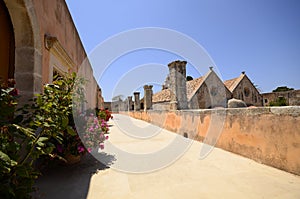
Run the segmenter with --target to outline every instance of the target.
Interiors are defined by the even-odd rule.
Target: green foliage
[[[284,97],[280,97],[276,99],[276,100],[269,103],[269,106],[287,106],[288,105],[286,99]]]
[[[102,119],[106,121],[107,122],[110,120],[108,119],[113,119],[113,117],[110,111],[109,110],[105,110],[101,109],[102,110],[96,110],[96,114],[100,120],[101,119]]]
[[[0,97],[0,180],[0,198],[30,198],[30,193],[34,191],[33,187],[35,180],[39,177],[39,172],[35,169],[34,164],[39,157],[55,157],[56,144],[72,143],[70,144],[78,143],[78,136],[72,124],[72,107],[77,105],[72,103],[72,98],[74,93],[80,94],[77,97],[80,103],[83,91],[80,87],[81,79],[77,78],[75,73],[65,78],[58,78],[51,84],[44,85],[44,90],[42,94],[38,94],[32,103],[16,110],[18,93],[17,90],[7,85],[1,84]]]
[[[278,87],[274,90],[271,92],[282,92],[294,90],[294,88],[289,88],[286,86],[281,86],[279,87]]]
[[[0,174],[0,198],[30,198],[29,193],[33,191],[34,180],[37,178],[38,174],[32,167],[33,162],[36,156],[36,153],[34,154],[36,143],[43,145],[43,140],[38,140],[33,129],[16,124],[16,122],[22,120],[22,117],[14,115],[17,105],[17,96],[18,98],[17,90],[8,85],[1,84],[0,91],[0,106],[1,110],[0,115]],[[41,150],[45,148],[42,146]]]

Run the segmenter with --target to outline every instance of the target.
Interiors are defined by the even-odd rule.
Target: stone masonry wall
[[[225,113],[224,124],[220,136],[217,140],[216,147],[247,157],[261,163],[299,175],[300,175],[300,107],[261,107],[257,108],[252,108],[209,110],[193,110],[171,111],[154,111],[124,112],[132,117],[143,120],[177,133],[181,135],[187,134],[189,138],[202,142],[207,135],[207,131],[210,127],[212,119],[213,114]]]

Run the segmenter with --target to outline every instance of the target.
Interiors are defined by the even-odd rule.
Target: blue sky
[[[97,46],[116,34],[133,29],[147,27],[157,27],[175,30],[186,35],[196,41],[206,50],[223,80],[231,79],[240,75],[241,71],[246,71],[246,73],[262,92],[270,92],[278,86],[284,85],[300,90],[300,1],[296,0],[177,0],[153,0],[149,1],[135,0],[118,1],[114,0],[107,1],[101,0],[78,1],[72,0],[66,0],[68,6],[81,39],[87,53],[91,55]],[[128,83],[128,90],[121,91],[115,88],[119,83],[123,86],[129,81],[125,79],[152,77],[158,81],[162,81],[167,73],[167,64],[181,56],[164,51],[147,49],[142,51],[132,52],[124,55],[112,63],[103,78],[96,77],[102,89],[105,100],[110,100],[112,96],[120,94],[127,96],[131,91],[139,90],[138,86],[133,86]],[[205,72],[196,73],[192,66],[188,66],[188,74],[197,78]],[[138,73],[138,67],[146,68],[142,73]],[[155,66],[159,64],[164,65],[166,70]],[[137,71],[128,76],[125,75],[130,71]],[[98,66],[93,65],[96,72]],[[150,63],[155,63],[152,69]]]

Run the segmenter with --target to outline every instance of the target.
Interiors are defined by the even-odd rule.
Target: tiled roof
[[[161,90],[160,92],[153,94],[152,98],[152,102],[154,103],[159,102],[169,102],[171,98],[170,95],[170,89],[163,89],[165,90]]]
[[[233,91],[239,83],[243,78],[245,75],[243,74],[242,73],[239,77],[224,81],[225,86],[229,89],[229,91],[233,92]]]
[[[205,78],[205,76],[203,76],[196,79],[189,81],[188,80],[186,85],[187,93],[187,99],[190,100],[190,99],[202,84]],[[160,102],[168,102],[171,100],[171,96],[170,89],[165,89],[157,93],[155,93],[152,97],[152,101],[153,103]]]
[[[202,84],[204,82],[205,76],[201,76],[203,77],[200,77],[196,79],[189,81],[188,80],[186,86],[187,92],[187,96],[188,102],[194,94]]]

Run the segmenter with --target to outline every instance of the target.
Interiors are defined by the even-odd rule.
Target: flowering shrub
[[[102,119],[100,122],[97,117],[96,117],[92,114],[90,114],[87,118],[86,128],[84,133],[81,136],[84,143],[87,148],[88,152],[90,152],[94,149],[98,147],[101,149],[104,149],[104,144],[103,144],[106,139],[108,139],[108,135],[105,135],[108,133],[108,129],[107,122]]]
[[[33,186],[36,179],[39,175],[37,169],[33,166],[36,160],[41,156],[50,156],[54,146],[49,140],[54,139],[61,140],[60,134],[66,127],[63,121],[63,116],[67,114],[65,110],[56,109],[56,106],[51,107],[55,114],[49,115],[40,115],[50,108],[47,103],[41,103],[41,98],[47,99],[46,95],[38,95],[38,100],[33,103],[30,112],[24,107],[20,109],[16,112],[18,92],[15,88],[12,87],[13,82],[11,81],[7,84],[1,84],[0,97],[0,158],[0,198],[30,198],[30,193],[34,191]],[[55,115],[58,119],[50,118]],[[58,110],[61,112],[54,112]]]
[[[106,121],[107,122],[110,120],[108,119],[113,119],[113,116],[112,116],[110,111],[108,110],[107,110],[102,109],[98,111],[97,116],[98,114],[99,119],[102,119]]]
[[[77,106],[74,102],[74,92],[79,93],[79,99],[83,90],[80,87],[82,79],[76,77],[75,73],[62,78],[58,78],[51,84],[45,85],[43,93],[37,95],[30,105],[27,105],[17,110],[18,89],[13,88],[15,81],[11,80],[6,84],[0,83],[0,185],[0,198],[30,198],[30,193],[34,191],[33,186],[35,181],[40,174],[35,166],[36,160],[42,157],[49,160],[57,157],[64,160],[67,154],[77,155],[84,154],[86,150],[77,132],[72,114],[72,107]],[[88,117],[88,122],[83,128],[86,135],[83,141],[87,143],[88,149],[98,146],[103,149],[103,141],[109,137],[104,134],[108,132],[108,126],[104,119],[99,122],[97,117]],[[77,100],[82,102],[82,99]]]

